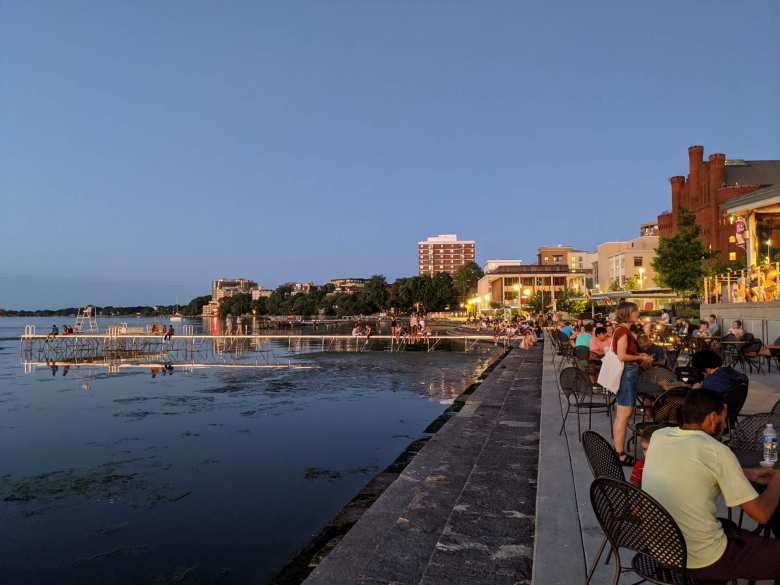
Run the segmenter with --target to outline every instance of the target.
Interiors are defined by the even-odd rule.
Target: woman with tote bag
[[[621,464],[629,466],[634,464],[634,458],[625,452],[624,447],[627,426],[633,415],[637,397],[637,386],[640,366],[649,366],[652,362],[652,356],[639,352],[637,339],[630,326],[639,322],[640,318],[639,307],[633,302],[621,302],[618,306],[616,314],[618,325],[613,335],[611,348],[624,367],[620,378],[620,382],[615,401],[615,415],[613,425],[614,442]]]

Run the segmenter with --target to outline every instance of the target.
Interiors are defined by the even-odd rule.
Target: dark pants
[[[767,580],[774,579],[775,585],[780,585],[780,540],[764,537],[736,527],[733,523],[721,519],[728,541],[728,545],[722,557],[712,565],[699,569],[689,569],[688,573],[690,577],[700,580],[719,580],[726,581],[736,578],[750,580]]]

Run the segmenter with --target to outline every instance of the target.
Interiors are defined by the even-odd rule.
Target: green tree
[[[639,290],[641,286],[640,279],[635,275],[628,278],[623,284],[623,290],[630,291]]]
[[[426,299],[426,309],[438,311],[450,309],[457,304],[458,298],[458,293],[454,287],[453,280],[449,273],[442,272],[437,274],[431,279],[429,295]]]
[[[189,316],[197,316],[201,314],[203,306],[207,304],[211,299],[211,295],[205,295],[193,298],[190,302],[182,311],[184,315]]]
[[[609,291],[614,292],[621,291],[623,290],[623,286],[620,281],[620,280],[616,278],[610,283],[609,287]]]
[[[697,225],[695,214],[681,207],[678,214],[678,232],[672,236],[660,238],[658,248],[652,265],[656,273],[656,279],[661,286],[671,288],[680,294],[700,292],[703,286],[703,279],[707,272],[707,264],[715,254],[706,250],[701,239],[701,228]]]
[[[269,314],[268,305],[268,297],[261,297],[252,302],[252,310],[254,314],[261,315],[265,315]]]
[[[363,298],[366,303],[371,306],[373,310],[371,312],[384,310],[388,305],[388,285],[386,279],[383,275],[373,275],[366,283],[362,293]]]
[[[478,280],[485,275],[479,265],[475,262],[468,262],[462,266],[453,274],[452,279],[453,285],[456,291],[458,301],[465,301],[472,292],[476,291]]]
[[[221,303],[219,312],[220,318],[225,318],[228,313],[235,316],[251,313],[252,301],[250,294],[238,294],[233,296],[224,298]]]

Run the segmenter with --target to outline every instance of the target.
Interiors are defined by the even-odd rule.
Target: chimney
[[[701,169],[703,162],[703,146],[699,145],[688,147],[689,159],[688,197],[690,206],[692,207],[691,211],[697,206],[701,199]]]
[[[677,227],[677,217],[679,208],[684,205],[682,199],[685,182],[685,178],[682,176],[675,176],[670,178],[672,194],[672,223],[673,229],[676,233]]]
[[[708,158],[709,162],[709,178],[710,192],[715,199],[717,192],[725,182],[725,162],[726,158],[725,154],[720,153],[710,154]]]

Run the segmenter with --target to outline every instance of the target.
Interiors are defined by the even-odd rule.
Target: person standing
[[[225,334],[228,335],[232,335],[233,333],[233,320],[232,316],[229,312],[225,318]]]
[[[618,306],[616,314],[618,325],[612,338],[612,350],[624,365],[617,394],[615,400],[615,415],[613,425],[613,432],[615,449],[622,464],[627,465],[634,465],[634,458],[625,452],[625,439],[627,427],[633,415],[637,397],[637,387],[640,365],[649,366],[652,362],[652,357],[639,351],[637,338],[630,326],[639,324],[640,314],[638,306],[631,302],[621,302]]]

